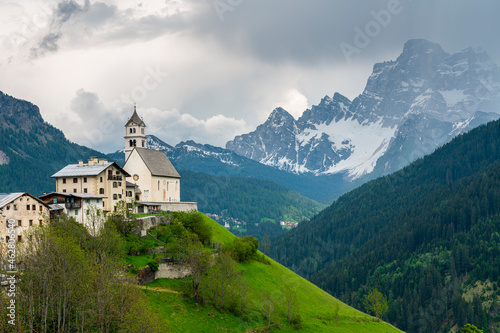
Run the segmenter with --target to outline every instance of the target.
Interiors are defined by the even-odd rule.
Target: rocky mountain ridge
[[[368,79],[364,92],[352,101],[338,93],[323,98],[320,103],[307,110],[296,121],[285,109],[277,108],[271,113],[268,119],[253,132],[236,137],[226,144],[226,148],[238,154],[271,166],[297,174],[311,174],[318,175],[341,174],[352,180],[371,173],[379,175],[390,173],[431,152],[454,137],[479,125],[500,117],[500,69],[482,49],[468,48],[454,54],[448,54],[437,44],[417,38],[406,43],[401,54],[396,60],[375,64],[371,75]]]

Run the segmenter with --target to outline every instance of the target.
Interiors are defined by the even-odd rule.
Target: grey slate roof
[[[127,176],[131,176],[114,162],[108,162],[103,164],[95,164],[91,166],[84,164],[83,166],[79,166],[79,164],[72,164],[68,165],[50,177],[53,178],[66,177],[91,176],[96,176],[113,164],[123,173]]]
[[[18,192],[16,193],[1,193],[0,196],[0,208],[2,208],[6,205],[25,194],[23,193],[25,192]]]
[[[24,195],[26,195],[34,199],[40,203],[48,207],[43,201],[36,197],[28,193],[24,192],[18,192],[14,193],[0,193],[0,208],[2,208],[6,205],[10,203],[20,197]]]
[[[139,117],[136,111],[135,106],[134,108],[134,112],[130,119],[128,121],[125,126],[127,126],[133,123],[137,125],[144,126],[146,126],[142,119]]]
[[[143,148],[135,147],[135,149],[143,160],[153,176],[163,176],[175,178],[182,178],[179,174],[168,158],[165,152]]]

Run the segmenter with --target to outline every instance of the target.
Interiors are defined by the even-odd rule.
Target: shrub
[[[172,215],[174,219],[180,221],[185,228],[197,235],[199,240],[203,243],[206,243],[211,240],[212,236],[212,231],[211,227],[205,220],[202,213],[196,212],[192,212],[188,213],[182,212],[173,212]]]
[[[236,237],[233,242],[226,247],[232,255],[234,259],[238,261],[238,262],[242,262],[255,256],[257,250],[259,245],[258,241],[255,237],[251,236],[246,236],[242,238]]]
[[[159,267],[159,265],[155,260],[153,261],[148,262],[148,266],[151,270],[151,271],[155,272],[158,271]]]

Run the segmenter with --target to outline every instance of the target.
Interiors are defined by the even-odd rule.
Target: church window
[[[145,142],[146,141],[142,140],[142,147],[145,147]]]
[[[144,128],[141,128],[141,134],[144,134]]]
[[[129,132],[132,133],[133,133],[133,129],[131,127]]]

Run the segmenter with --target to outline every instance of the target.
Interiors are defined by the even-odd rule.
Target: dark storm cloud
[[[342,43],[350,44],[359,51],[353,58],[360,59],[371,58],[390,53],[400,52],[405,41],[412,38],[425,38],[441,44],[451,52],[457,51],[472,44],[483,45],[497,60],[500,54],[497,44],[492,38],[492,34],[500,30],[500,22],[497,18],[500,7],[499,1],[415,1],[406,0],[360,1],[294,0],[280,1],[258,0],[243,0],[229,10],[224,11],[221,20],[214,5],[215,1],[208,0],[212,5],[212,16],[207,13],[196,22],[197,34],[214,36],[229,50],[253,54],[259,58],[272,63],[290,61],[308,65],[346,60],[341,48]],[[356,47],[356,35],[359,30],[367,36],[366,27],[373,34],[365,47]],[[382,12],[387,13],[391,7],[396,9],[387,20]]]

